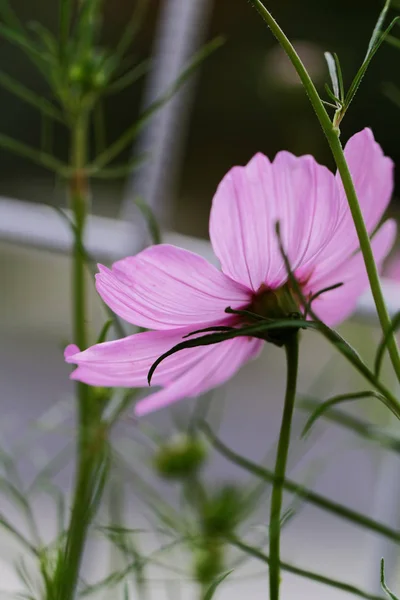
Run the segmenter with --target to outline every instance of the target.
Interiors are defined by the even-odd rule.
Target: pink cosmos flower
[[[96,280],[97,290],[107,305],[126,321],[151,330],[121,339],[96,345],[82,352],[71,346],[66,351],[66,361],[79,366],[70,377],[97,386],[146,387],[148,370],[156,359],[194,330],[211,326],[240,324],[241,317],[226,314],[225,308],[245,309],[274,317],[273,308],[297,304],[287,282],[287,273],[278,244],[274,225],[280,221],[282,242],[305,298],[340,281],[345,285],[316,298],[312,308],[324,322],[330,325],[338,324],[354,311],[358,297],[369,286],[357,238],[340,177],[319,164],[310,156],[296,157],[287,152],[279,152],[272,163],[263,154],[257,154],[245,167],[233,167],[219,185],[213,201],[210,219],[210,236],[213,249],[221,264],[220,271],[197,254],[169,245],[157,245],[115,263],[111,270],[101,265]],[[223,383],[235,374],[242,365],[259,354],[264,343],[261,339],[239,337],[213,345],[188,349],[168,357],[155,371],[152,384],[162,387],[136,405],[136,415],[143,415],[184,398],[197,396]],[[384,155],[368,128],[350,138],[345,151],[368,230],[372,233],[382,217],[391,197],[393,184],[393,162]],[[396,231],[395,221],[387,221],[374,236],[372,243],[377,263],[381,265],[393,243]]]

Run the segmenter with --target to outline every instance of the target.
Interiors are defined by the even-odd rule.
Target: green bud
[[[242,518],[244,507],[242,495],[239,489],[232,485],[226,485],[219,490],[214,496],[208,499],[203,507],[202,521],[203,531],[206,536],[219,537],[223,537],[232,533]]]
[[[194,559],[194,579],[202,585],[210,585],[223,570],[223,553],[221,545],[216,543],[207,544],[207,545],[196,551]]]
[[[92,77],[92,83],[93,87],[97,89],[105,86],[107,82],[107,78],[106,74],[104,70],[100,70],[100,71],[94,73]]]
[[[160,446],[153,459],[155,467],[159,475],[167,479],[173,479],[178,480],[185,479],[195,474],[203,465],[207,456],[205,445],[198,437],[191,436],[184,434],[177,435],[169,443]]]
[[[86,77],[86,71],[85,67],[81,64],[80,63],[76,63],[76,64],[71,65],[68,72],[68,76],[71,83],[82,83]]]

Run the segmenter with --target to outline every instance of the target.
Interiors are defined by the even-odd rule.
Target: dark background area
[[[320,162],[333,166],[328,149],[310,105],[287,59],[283,55],[267,27],[246,0],[215,0],[208,38],[223,33],[228,41],[200,69],[185,148],[181,177],[176,186],[175,225],[179,231],[206,237],[209,207],[217,184],[225,172],[234,164],[244,164],[258,150],[271,157],[282,148],[298,154],[313,153]],[[329,78],[322,54],[325,50],[336,51],[341,61],[347,87],[364,57],[372,30],[383,4],[380,0],[302,0],[270,0],[267,5],[298,49],[320,90]],[[376,57],[342,126],[343,140],[364,127],[369,125],[387,153],[400,165],[400,110],[384,95],[385,82],[399,82],[398,64],[400,52],[386,43]],[[50,175],[2,149],[0,155],[0,194],[28,200],[43,200],[43,195],[55,190],[59,202],[63,201],[60,186],[54,186]],[[0,131],[39,147],[41,135],[40,115],[4,90],[0,90]],[[106,108],[109,141],[116,138],[139,116],[144,80],[132,88],[109,98]],[[40,93],[47,94],[46,86],[21,52],[0,38],[0,68]],[[104,5],[103,43],[111,46],[116,43],[134,7],[132,0],[105,0]],[[13,8],[25,22],[38,21],[55,30],[57,18],[57,3],[52,0],[12,0]],[[150,7],[143,28],[132,46],[131,55],[138,61],[150,55],[160,2],[150,0]],[[105,184],[94,197],[94,211],[116,216],[124,186],[114,182],[112,186]],[[65,132],[56,127],[54,131],[54,150],[59,156],[66,157],[67,139]],[[397,189],[400,184],[400,177],[397,173]]]

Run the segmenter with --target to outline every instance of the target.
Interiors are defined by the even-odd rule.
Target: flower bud
[[[196,436],[191,436],[184,434],[180,434],[167,443],[160,447],[154,457],[154,465],[159,475],[167,479],[173,479],[178,480],[185,479],[195,474],[203,465],[206,459],[206,448],[202,441]]]
[[[197,551],[196,551],[194,559],[194,577],[196,581],[202,585],[210,585],[223,570],[223,551],[221,545],[217,543],[209,543]]]
[[[213,496],[207,500],[203,508],[202,521],[203,530],[205,535],[210,537],[223,537],[232,533],[240,521],[243,514],[244,507],[242,495],[238,488],[232,485],[225,485]]]

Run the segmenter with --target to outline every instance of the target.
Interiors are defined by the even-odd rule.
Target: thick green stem
[[[270,28],[273,34],[288,56],[296,70],[308,95],[329,144],[341,178],[355,226],[369,281],[377,312],[382,329],[388,340],[388,350],[395,373],[400,381],[400,355],[395,336],[391,328],[391,322],[384,298],[378,272],[371,247],[371,243],[351,176],[339,137],[339,130],[333,125],[322,101],[305,67],[293,46],[271,14],[259,0],[250,0],[253,5]]]
[[[272,491],[270,515],[269,536],[270,565],[269,572],[270,600],[279,600],[280,576],[280,548],[281,514],[283,494],[283,484],[285,477],[289,446],[290,442],[290,434],[296,393],[298,364],[298,336],[296,332],[285,345],[287,365],[287,382],[284,407],[276,457],[275,474]]]
[[[79,382],[76,387],[78,420],[77,427],[77,451],[76,480],[70,521],[67,531],[66,543],[58,562],[54,579],[54,600],[71,600],[75,597],[82,558],[88,530],[93,513],[93,499],[98,481],[98,475],[101,469],[104,446],[101,426],[100,415],[95,409],[89,386]],[[74,218],[74,230],[75,236],[73,252],[73,272],[72,276],[73,290],[73,340],[82,351],[87,347],[87,336],[86,331],[87,321],[85,275],[85,258],[82,251],[86,217],[89,203],[89,189],[85,171],[88,140],[88,117],[84,114],[76,119],[72,132],[71,160],[73,172],[70,182],[70,200]]]

